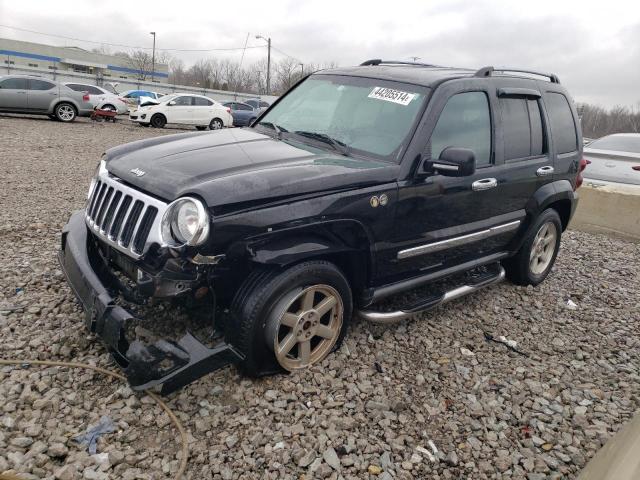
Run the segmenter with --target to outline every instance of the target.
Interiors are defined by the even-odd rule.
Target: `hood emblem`
[[[135,175],[135,176],[140,177],[144,175],[145,175],[146,172],[138,168],[134,168],[129,171]]]

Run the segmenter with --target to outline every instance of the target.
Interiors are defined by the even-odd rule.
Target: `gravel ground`
[[[169,403],[190,432],[189,478],[258,478],[262,479],[359,478],[400,479],[573,478],[589,458],[640,407],[639,246],[597,235],[569,232],[564,235],[558,262],[547,282],[537,288],[521,288],[505,283],[394,327],[380,328],[356,320],[343,348],[311,371],[256,380],[243,379],[233,367],[211,374],[169,397]],[[115,368],[102,345],[84,331],[81,311],[65,281],[56,260],[61,228],[72,211],[82,207],[90,179],[101,153],[109,146],[173,131],[146,129],[126,124],[93,124],[83,119],[69,126],[44,119],[0,116],[0,239],[4,249],[0,270],[0,358],[75,360]],[[178,436],[172,424],[148,396],[133,394],[128,387],[90,372],[55,368],[1,367],[0,372],[0,472],[12,468],[24,478],[71,479],[167,479],[177,470]],[[118,430],[99,439],[97,455],[90,456],[71,439],[108,414]],[[517,341],[520,354],[485,339],[484,332]]]

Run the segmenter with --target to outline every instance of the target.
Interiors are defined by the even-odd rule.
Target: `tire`
[[[319,362],[340,346],[348,328],[353,310],[351,290],[347,280],[337,267],[327,261],[308,261],[283,270],[256,270],[249,275],[236,294],[231,306],[232,320],[228,326],[227,335],[233,344],[245,356],[239,367],[244,373],[253,376],[304,369]],[[310,299],[308,304],[317,307],[325,301],[329,311],[319,312],[305,307],[302,299]],[[277,345],[284,346],[289,345],[279,357],[276,353]],[[307,362],[302,359],[306,356]]]
[[[211,130],[215,130],[222,129],[224,126],[224,124],[222,120],[218,118],[213,118],[215,119],[212,119],[209,125],[209,129]]]
[[[77,116],[77,112],[75,108],[71,103],[65,102],[61,102],[55,106],[54,111],[55,116],[58,120],[66,123],[73,122]]]
[[[207,127],[205,126],[196,126],[196,129],[200,131],[206,130]]]
[[[247,126],[251,126],[252,124],[256,119],[256,117],[251,118],[248,122],[247,125]]]
[[[562,225],[559,215],[556,210],[550,208],[544,211],[535,221],[525,241],[516,255],[503,262],[507,277],[514,283],[520,285],[538,285],[548,276],[555,262],[559,249],[561,239]]]
[[[155,128],[164,128],[167,122],[166,123],[166,118],[161,114],[158,113],[153,115],[150,121],[151,126]]]

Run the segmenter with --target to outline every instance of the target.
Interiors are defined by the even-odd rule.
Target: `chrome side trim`
[[[488,286],[494,285],[503,281],[505,277],[505,269],[501,267],[496,276],[478,285],[464,285],[456,288],[445,293],[441,301],[422,310],[411,312],[401,310],[390,312],[364,311],[360,310],[357,312],[360,317],[373,323],[386,325],[393,324],[422,312],[430,310],[438,306],[449,302],[475,292]]]
[[[520,226],[521,220],[517,220],[480,231],[449,239],[435,242],[399,251],[397,257],[399,260],[429,253],[432,253],[481,240],[504,233],[515,230]]]

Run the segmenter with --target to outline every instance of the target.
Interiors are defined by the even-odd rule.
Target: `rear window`
[[[540,108],[537,100],[521,98],[508,98],[499,99],[503,124],[504,140],[504,150],[505,160],[519,159],[541,155],[544,151],[544,138]]]
[[[40,80],[31,79],[29,83],[30,83],[29,89],[32,90],[37,90],[44,91],[52,89],[55,85],[55,84],[46,81]]]
[[[563,95],[558,93],[548,92],[545,96],[545,103],[549,117],[551,132],[553,138],[557,153],[561,154],[572,152],[578,150],[578,145],[576,128],[573,117],[567,98]]]
[[[209,106],[213,105],[213,102],[210,100],[205,98],[199,97],[193,97],[195,102],[194,105],[197,106]]]
[[[615,135],[603,137],[588,144],[587,148],[627,152],[640,153],[640,134],[633,136],[621,136]]]

